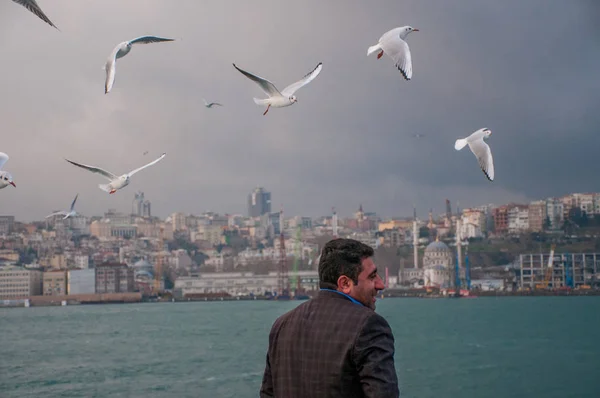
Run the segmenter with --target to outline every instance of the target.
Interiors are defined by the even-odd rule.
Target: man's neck
[[[347,294],[339,290],[332,289],[326,288],[322,288],[319,290],[324,291],[328,291],[337,293],[342,295],[346,297],[351,301],[356,304],[364,306],[363,304],[354,298]]]

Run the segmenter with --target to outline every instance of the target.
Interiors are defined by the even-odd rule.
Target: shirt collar
[[[351,301],[356,304],[363,306],[364,306],[362,303],[350,296],[340,291],[331,289],[323,288],[319,289],[322,291],[327,291],[334,292],[346,297]]]

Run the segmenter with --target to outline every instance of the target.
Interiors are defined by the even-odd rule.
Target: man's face
[[[375,309],[376,296],[378,291],[382,290],[386,287],[378,274],[376,266],[371,258],[367,258],[362,261],[362,270],[358,277],[358,284],[351,286],[349,295],[371,309]]]

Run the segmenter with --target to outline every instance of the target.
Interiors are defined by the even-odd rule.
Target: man
[[[322,248],[319,264],[320,291],[317,296],[277,319],[271,329],[265,369],[260,393],[261,397],[293,398],[332,397],[369,397],[386,398],[399,396],[398,382],[394,364],[394,338],[390,327],[386,320],[374,311],[377,291],[385,289],[372,258],[374,252],[371,247],[352,239],[333,239]]]

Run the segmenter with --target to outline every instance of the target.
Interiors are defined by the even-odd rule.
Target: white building
[[[270,272],[267,274],[256,274],[252,272],[227,272],[225,273],[202,273],[188,277],[179,277],[175,282],[175,289],[181,289],[182,295],[191,294],[226,293],[233,296],[254,294],[255,295],[262,295],[268,292],[276,292],[278,287],[278,272]],[[300,278],[300,287],[306,291],[315,291],[319,289],[318,278],[318,271],[298,271],[296,276]],[[291,272],[288,275],[290,283],[294,277]],[[290,286],[293,291],[295,286]]]
[[[484,236],[480,225],[477,225],[473,223],[464,222],[464,220],[461,224],[461,236],[464,238],[480,238]]]
[[[480,237],[486,229],[486,214],[483,210],[477,209],[464,209],[462,215],[461,220],[462,232],[461,236],[465,238],[476,237]],[[470,228],[471,233],[466,233],[468,230],[463,227],[469,224],[473,225],[476,228]],[[472,231],[479,231],[476,233]]]
[[[67,284],[67,295],[82,294],[91,294],[95,293],[95,269],[82,269],[80,270],[72,270],[68,271]]]
[[[529,210],[528,206],[515,205],[508,210],[508,233],[513,234],[517,234],[525,232],[529,229]]]
[[[73,257],[73,261],[76,269],[77,268],[84,269],[88,269],[89,267],[89,256],[87,255],[74,255]]]
[[[21,267],[12,266],[0,268],[0,299],[7,299],[31,296],[42,294],[42,281],[43,273],[38,270],[28,270]]]
[[[564,221],[564,207],[563,203],[560,199],[554,198],[548,198],[546,201],[546,214],[550,221],[551,229],[559,229]]]

